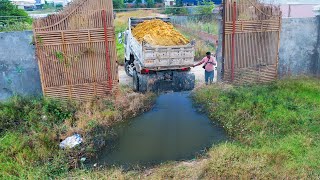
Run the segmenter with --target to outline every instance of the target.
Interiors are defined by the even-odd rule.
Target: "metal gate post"
[[[109,77],[107,77],[109,88],[113,89],[112,88],[112,78],[111,67],[111,63],[109,53],[109,44],[107,36],[107,26],[106,11],[104,10],[102,10],[102,15],[104,30],[105,39],[106,53],[106,60],[107,76]]]
[[[233,18],[232,16],[233,23],[232,38],[232,56],[231,71],[231,79],[233,83],[234,80],[234,72],[235,56],[235,36],[236,16],[237,11],[236,10],[236,2],[234,2],[233,5]]]

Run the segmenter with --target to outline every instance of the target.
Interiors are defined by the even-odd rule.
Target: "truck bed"
[[[178,69],[186,67],[191,67],[194,62],[194,52],[195,54],[194,45],[191,43],[186,45],[168,46],[157,46],[148,44],[144,42],[140,43],[132,36],[131,28],[142,22],[146,20],[156,19],[160,19],[166,22],[170,22],[170,18],[130,18],[129,21],[128,40],[130,51],[128,52],[132,52],[135,58],[139,61],[141,68],[147,68],[153,70],[159,70]],[[130,55],[125,55],[128,56]]]

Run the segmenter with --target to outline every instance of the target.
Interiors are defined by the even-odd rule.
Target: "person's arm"
[[[203,58],[200,62],[194,65],[193,66],[193,67],[198,66],[204,63],[205,62],[205,58]]]
[[[213,63],[216,67],[217,64],[216,57],[214,55],[213,59],[214,57]]]

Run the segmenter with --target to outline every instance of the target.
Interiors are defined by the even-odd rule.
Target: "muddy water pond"
[[[199,113],[193,105],[189,92],[180,92],[178,93],[169,93],[160,95],[157,99],[153,109],[125,123],[119,124],[112,128],[113,135],[107,142],[106,148],[99,152],[96,159],[93,159],[90,164],[96,164],[99,166],[119,166],[126,168],[134,166],[143,167],[160,163],[171,160],[184,160],[193,159],[204,152],[213,145],[227,141],[227,136],[223,128],[208,119],[207,115]]]

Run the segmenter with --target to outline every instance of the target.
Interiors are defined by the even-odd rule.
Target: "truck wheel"
[[[126,74],[131,77],[132,77],[132,76],[129,71],[129,68],[130,64],[129,63],[130,61],[125,60],[125,66],[124,66]]]
[[[133,91],[138,92],[139,90],[139,80],[138,75],[135,69],[133,72]]]

